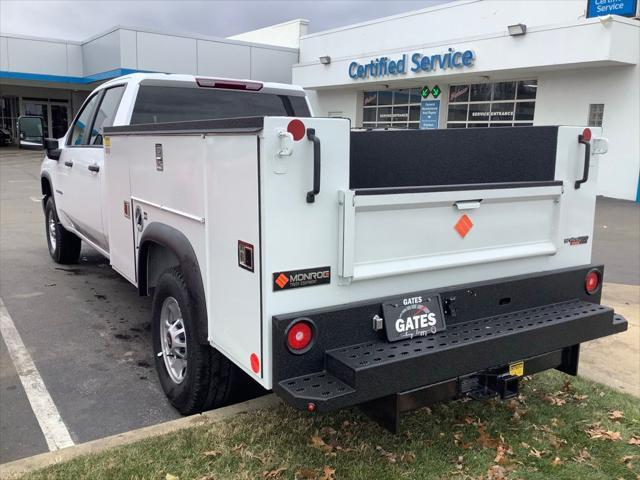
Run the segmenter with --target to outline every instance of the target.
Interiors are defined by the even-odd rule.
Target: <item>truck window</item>
[[[85,103],[80,113],[74,122],[71,133],[67,141],[67,146],[77,146],[86,144],[85,139],[86,128],[91,120],[101,93],[102,92],[97,92],[87,101]]]
[[[130,123],[134,124],[153,123],[259,116],[286,116],[309,117],[310,113],[304,97],[237,91],[224,89],[160,86],[140,86]]]
[[[97,110],[90,136],[89,145],[102,145],[103,141],[103,137],[102,135],[104,127],[112,126],[122,96],[124,92],[125,86],[123,85],[106,89],[99,108]]]

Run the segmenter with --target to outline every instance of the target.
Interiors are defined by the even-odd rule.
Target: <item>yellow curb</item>
[[[0,479],[6,479],[13,478],[52,465],[66,462],[80,456],[99,453],[109,449],[133,443],[141,440],[174,432],[182,429],[205,424],[216,423],[242,413],[274,407],[280,402],[275,395],[271,394],[241,403],[159,424],[150,426],[73,446],[52,452],[48,452],[10,462],[0,465]]]

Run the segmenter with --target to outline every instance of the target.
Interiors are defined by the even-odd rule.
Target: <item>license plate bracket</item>
[[[446,325],[440,296],[436,294],[418,294],[408,297],[399,297],[382,304],[382,309],[387,340],[392,342],[430,335],[446,329]]]

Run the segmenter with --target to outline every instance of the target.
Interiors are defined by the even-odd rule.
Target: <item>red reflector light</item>
[[[201,87],[226,89],[241,90],[257,91],[262,90],[263,84],[259,82],[246,82],[230,80],[224,80],[208,78],[196,78],[197,85]]]
[[[287,334],[287,343],[289,348],[294,352],[301,353],[310,345],[313,338],[313,327],[306,321],[299,321],[291,326]]]
[[[600,286],[601,280],[600,273],[596,270],[592,270],[585,276],[585,288],[588,294],[592,295],[597,292]]]
[[[295,141],[298,141],[304,138],[306,130],[304,123],[301,120],[295,119],[290,121],[287,127],[287,132],[290,133]]]
[[[585,128],[583,131],[582,136],[583,140],[587,142],[589,142],[590,141],[592,137],[592,133],[590,129],[589,128]]]
[[[252,371],[256,374],[260,372],[260,361],[258,357],[255,353],[252,353],[250,357],[250,363]]]

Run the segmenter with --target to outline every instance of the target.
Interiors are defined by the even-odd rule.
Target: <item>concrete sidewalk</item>
[[[629,326],[626,332],[588,342],[582,345],[579,370],[580,375],[614,388],[620,391],[640,397],[640,286],[605,283],[603,290],[602,304],[610,306],[627,319]]]

